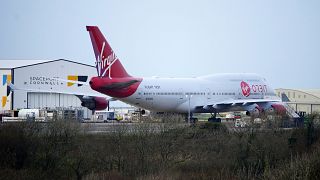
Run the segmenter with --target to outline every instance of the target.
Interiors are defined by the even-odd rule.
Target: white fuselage
[[[211,105],[232,100],[251,99],[265,99],[276,98],[274,91],[267,83],[265,79],[255,74],[219,74],[213,75],[192,78],[143,78],[143,79],[136,92],[132,95],[126,98],[118,99],[124,102],[146,109],[159,112],[176,112],[185,113],[189,111],[189,110],[194,111],[196,107],[201,106]],[[249,88],[249,94],[244,94],[240,85],[243,81],[247,83]],[[221,111],[228,111],[226,108]]]

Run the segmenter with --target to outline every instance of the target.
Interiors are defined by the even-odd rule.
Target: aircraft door
[[[176,105],[179,105],[185,102],[185,97],[186,99],[185,94],[182,88],[179,88],[177,94],[178,92],[178,99],[177,103],[179,103]]]
[[[238,99],[243,99],[242,90],[240,86],[238,89],[238,93],[237,91],[236,94],[235,98]]]
[[[212,100],[210,99],[212,99],[212,95],[213,91],[212,93],[211,91],[208,87],[206,90],[206,101],[208,105]]]
[[[140,90],[139,89],[135,98],[136,103],[135,104],[135,105],[140,106],[141,102],[142,104],[143,92]]]

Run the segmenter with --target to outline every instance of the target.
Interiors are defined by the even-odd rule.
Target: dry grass
[[[320,129],[311,123],[307,128],[287,130],[285,131],[278,128],[266,131],[260,131],[253,129],[241,132],[230,132],[221,124],[215,124],[207,123],[203,125],[191,127],[187,126],[179,126],[173,123],[165,123],[156,130],[147,123],[136,127],[133,133],[127,133],[128,129],[124,126],[116,129],[113,133],[105,134],[85,134],[76,122],[59,121],[49,124],[24,123],[14,124],[1,124],[0,129],[0,179],[116,179],[150,179],[154,180],[161,179],[320,179],[320,145],[319,141]]]

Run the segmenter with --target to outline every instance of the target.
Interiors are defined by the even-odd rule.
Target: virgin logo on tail
[[[98,76],[105,76],[106,72],[109,70],[108,76],[111,80],[111,67],[114,62],[118,59],[114,52],[111,49],[111,54],[107,57],[106,58],[103,56],[105,47],[105,42],[103,42],[103,45],[101,51],[100,50],[101,54],[97,57],[97,64]],[[103,74],[102,72],[103,70]]]
[[[248,84],[249,83],[247,83],[243,81],[242,81],[240,85],[241,86],[242,94],[246,97],[248,97],[250,94],[250,88]]]

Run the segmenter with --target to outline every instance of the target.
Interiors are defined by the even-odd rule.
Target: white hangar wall
[[[313,113],[320,113],[320,89],[315,89],[311,90],[306,89],[304,90],[292,89],[278,88],[280,89],[275,89],[276,92],[279,97],[281,97],[283,93],[284,94],[288,97],[289,100],[288,105],[290,105],[295,111],[300,112],[300,111],[305,112],[308,114]]]
[[[56,79],[65,79],[89,82],[92,76],[96,76],[96,70],[94,66],[87,65],[66,60],[55,60],[19,67],[13,68],[12,72],[13,82],[16,87],[20,87],[24,89],[30,89],[39,91],[39,92],[19,90],[14,91],[13,98],[12,109],[33,108],[45,108],[68,107],[88,109],[81,107],[81,101],[74,95],[69,93],[76,92],[91,95],[99,95],[98,93],[92,90],[89,86],[70,83],[58,80]],[[51,93],[53,92],[60,92],[58,93]]]
[[[47,107],[55,108],[58,107],[62,107],[69,108],[67,107],[74,108],[82,108],[81,106],[81,102],[80,101],[76,96],[72,95],[55,93],[48,93],[36,92],[38,93],[32,92],[28,92],[27,95],[27,108],[34,109],[39,109]],[[87,109],[85,108],[83,108],[83,109]]]

